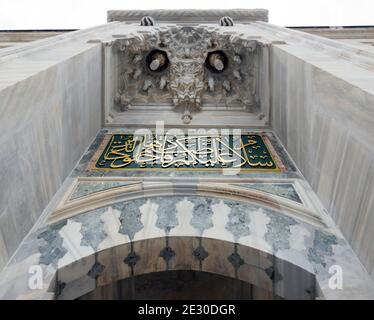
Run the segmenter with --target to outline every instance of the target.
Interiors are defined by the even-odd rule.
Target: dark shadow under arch
[[[130,278],[123,279],[104,286],[99,287],[92,291],[76,299],[80,300],[182,300],[283,300],[280,297],[269,291],[243,281],[228,277],[207,272],[186,270],[179,270],[177,271],[163,271],[140,275]]]

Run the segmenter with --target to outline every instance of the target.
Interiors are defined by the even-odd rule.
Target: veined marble
[[[103,181],[97,182],[99,181],[82,181],[77,184],[77,185],[74,189],[74,190],[69,199],[74,200],[91,194],[94,193],[126,185],[131,184],[131,182],[119,181],[108,181],[110,182]]]
[[[293,185],[294,184],[284,183],[254,183],[250,184],[238,184],[238,186],[259,190],[267,192],[271,194],[277,195],[299,203],[303,203],[302,202],[298,194]]]

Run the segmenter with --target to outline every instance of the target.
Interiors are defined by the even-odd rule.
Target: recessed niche
[[[167,55],[165,51],[154,49],[156,50],[153,50],[147,55],[146,60],[147,68],[152,72],[156,72],[158,73],[163,71],[168,67],[169,63],[169,61]]]
[[[211,72],[218,73],[222,73],[227,67],[228,63],[228,59],[226,55],[223,51],[214,51],[209,53],[208,53],[207,57],[205,61],[205,65]]]

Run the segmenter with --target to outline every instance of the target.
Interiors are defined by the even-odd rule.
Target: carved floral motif
[[[250,111],[257,106],[256,80],[258,63],[256,51],[259,45],[258,41],[243,39],[234,34],[222,34],[217,31],[201,27],[175,27],[153,28],[149,31],[145,31],[130,38],[116,40],[114,48],[119,55],[118,90],[114,98],[115,104],[124,112],[129,106],[144,105],[151,103],[174,105],[175,111],[183,112],[182,120],[188,124],[192,118],[192,113],[197,112],[205,105],[223,106],[228,108],[241,106],[245,110]],[[207,68],[205,63],[209,53],[219,50],[227,56],[227,69],[222,66],[215,56],[217,66],[220,72],[215,73]],[[147,56],[153,50],[160,50],[165,53],[170,62],[165,70],[156,73],[160,61],[153,61],[147,66]]]

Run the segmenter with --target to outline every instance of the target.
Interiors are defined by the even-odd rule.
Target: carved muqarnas
[[[185,123],[189,123],[192,118],[191,114],[206,106],[241,109],[251,111],[257,106],[256,93],[256,83],[258,60],[258,51],[259,43],[255,40],[246,40],[231,34],[222,34],[216,30],[210,31],[203,27],[174,27],[170,28],[155,28],[134,38],[117,40],[115,48],[119,54],[118,65],[119,73],[118,90],[114,100],[120,111],[125,111],[129,106],[146,105],[174,105],[175,110],[183,114],[182,118]]]

